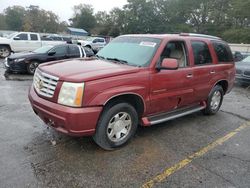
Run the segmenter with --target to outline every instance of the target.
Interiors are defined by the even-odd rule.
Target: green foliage
[[[94,10],[92,6],[90,5],[84,4],[80,4],[75,6],[74,6],[73,10],[74,12],[74,16],[70,19],[71,23],[72,26],[75,27],[80,28],[84,28],[86,31],[91,32],[91,31],[96,25],[96,20],[93,14]]]
[[[114,8],[110,12],[100,11],[95,14],[92,5],[82,4],[76,5],[73,9],[74,13],[70,21],[71,26],[84,29],[93,34],[116,36],[123,34],[136,33],[167,33],[190,32],[200,33],[214,35],[218,36],[229,42],[250,43],[250,0],[127,0],[127,4],[122,9],[118,8]],[[28,31],[51,32],[56,32],[65,30],[67,22],[60,23],[58,16],[51,12],[43,10],[36,6],[32,6],[25,8],[18,6],[9,7],[5,10],[3,15],[0,14],[0,29],[23,30]]]
[[[23,7],[19,6],[12,6],[14,7],[9,7],[4,11],[5,15],[5,21],[8,29],[13,30],[19,31],[23,29],[22,28],[24,21],[25,13],[25,9]]]
[[[59,31],[65,30],[65,27],[61,27],[66,24],[64,23],[60,23],[57,15],[50,11],[47,11],[39,8],[38,6],[30,5],[30,6],[25,9],[25,8],[20,6],[16,6],[8,7],[8,8],[4,10],[4,14],[0,16],[0,29],[6,29],[18,31],[27,31],[40,32],[55,33]]]

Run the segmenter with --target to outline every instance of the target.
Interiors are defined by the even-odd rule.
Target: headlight
[[[64,82],[60,90],[58,98],[58,103],[61,104],[68,106],[76,107],[80,107],[82,105],[82,101],[84,88],[84,83],[76,83]]]
[[[18,58],[20,59],[15,59],[14,62],[20,62],[25,60],[25,58]]]

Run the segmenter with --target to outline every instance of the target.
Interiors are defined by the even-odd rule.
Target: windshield
[[[41,47],[33,51],[33,52],[38,53],[46,53],[54,46],[44,46],[42,47]]]
[[[8,39],[10,39],[18,33],[16,32],[13,33],[7,36]]]
[[[97,56],[100,57],[107,59],[115,59],[120,60],[124,62],[127,62],[128,65],[137,66],[147,66],[150,62],[158,47],[161,41],[161,39],[147,37],[125,36],[121,36],[113,40],[108,45],[98,52]]]
[[[249,63],[250,65],[250,56],[246,57],[246,58],[242,60],[242,62],[247,63]]]

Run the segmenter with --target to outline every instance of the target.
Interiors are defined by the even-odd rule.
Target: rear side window
[[[38,40],[38,38],[36,34],[30,34],[30,37],[32,41],[34,41]]]
[[[233,60],[233,56],[229,47],[229,46],[223,43],[217,42],[212,42],[213,46],[217,56],[219,62],[231,62],[235,61]]]
[[[70,44],[69,49],[69,54],[74,55],[76,55],[80,57],[80,52],[78,46],[72,46],[74,45],[71,46]]]
[[[212,59],[208,46],[205,42],[199,41],[192,41],[192,46],[195,63],[195,65],[201,65],[208,64],[212,63]]]

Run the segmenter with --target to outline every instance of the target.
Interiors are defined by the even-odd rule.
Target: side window
[[[67,51],[67,47],[65,46],[59,46],[61,47],[56,47],[51,51],[55,51],[56,53],[56,55],[66,55]]]
[[[219,62],[233,62],[234,60],[233,61],[233,56],[229,47],[229,46],[223,43],[218,42],[214,42],[212,43],[217,56]]]
[[[19,40],[28,40],[28,35],[24,33],[22,33],[18,35],[15,37],[19,37]]]
[[[199,41],[192,41],[192,46],[195,63],[195,65],[199,65],[208,64],[212,63],[212,59],[208,46],[205,42]]]
[[[99,39],[94,39],[93,42],[94,43],[100,42],[97,40]]]
[[[38,39],[37,35],[35,34],[30,34],[30,37],[32,41],[37,41]]]
[[[164,58],[172,58],[177,60],[180,68],[188,66],[187,57],[186,49],[185,44],[183,41],[172,41],[168,43],[164,49],[160,57],[160,61],[161,63]]]
[[[78,46],[70,45],[69,48],[69,54],[79,56],[80,58],[80,52]]]

